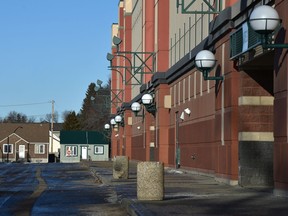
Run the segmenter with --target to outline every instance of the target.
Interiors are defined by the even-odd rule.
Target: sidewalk
[[[112,172],[113,162],[107,161],[105,162],[90,162],[90,168],[101,180],[105,184],[111,185],[115,189],[119,201],[130,215],[156,216],[195,215],[251,215],[255,216],[262,215],[288,215],[288,198],[273,196],[272,189],[260,188],[244,188],[237,186],[230,186],[216,182],[213,178],[205,176],[192,174],[169,168],[165,169],[164,182],[165,193],[163,201],[137,201],[137,162],[130,160],[129,167],[129,179],[113,179]]]

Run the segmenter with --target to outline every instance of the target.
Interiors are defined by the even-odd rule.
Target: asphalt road
[[[109,185],[105,185],[95,178],[86,166],[82,164],[65,164],[59,163],[37,164],[0,163],[0,215],[18,215],[22,216],[29,215],[81,215],[118,216],[127,215],[126,211],[117,202],[117,195]]]

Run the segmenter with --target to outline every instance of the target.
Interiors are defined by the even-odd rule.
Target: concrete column
[[[163,163],[159,162],[139,162],[137,166],[137,196],[138,200],[163,200],[164,194],[164,168]]]
[[[286,52],[288,50],[280,49],[275,49],[274,66],[274,132],[274,147],[273,145],[274,157],[273,155],[274,161],[274,194],[284,196],[288,196],[288,177],[287,173],[288,167],[288,76],[287,72],[288,58]],[[287,30],[288,22],[288,16],[287,12],[288,2],[281,0],[275,0],[275,7],[279,15],[282,20],[282,26]],[[279,44],[288,42],[288,35],[283,31],[279,31],[275,42]]]
[[[127,156],[117,156],[114,158],[113,165],[113,178],[116,179],[128,179],[129,175],[129,161]]]

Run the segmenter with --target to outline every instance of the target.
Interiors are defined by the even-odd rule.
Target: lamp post
[[[105,131],[109,132],[107,134],[107,136],[109,144],[109,151],[108,154],[110,159],[111,157],[111,133],[110,128],[111,130],[110,124],[105,124],[104,127]]]
[[[123,122],[122,119],[123,119],[121,115],[116,115],[114,119],[118,127],[117,142],[117,155],[121,154],[120,153],[120,143],[121,145],[120,140],[120,125],[123,126]],[[122,147],[123,149],[123,146]]]
[[[110,157],[111,159],[113,155],[112,154],[113,147],[112,147],[114,142],[114,138],[112,138],[113,133],[113,129],[115,131],[114,129],[117,123],[115,122],[115,118],[111,118],[110,121],[111,129],[110,133],[111,131],[110,136],[110,143],[111,141],[110,146]],[[116,146],[118,150],[118,138],[116,141]],[[108,128],[107,123],[104,127],[107,131]],[[110,126],[109,127],[110,129]],[[117,129],[118,131],[118,128]],[[115,155],[115,152],[114,153]]]
[[[261,35],[261,41],[263,48],[288,48],[288,44],[271,44],[270,36],[274,33],[276,29],[280,26],[281,20],[279,17],[278,13],[275,9],[270,6],[266,5],[256,7],[251,14],[249,19],[249,23],[251,27],[253,30]]]
[[[10,138],[9,140],[10,135],[8,135],[7,142],[7,159],[6,157],[7,161],[8,164],[9,161],[9,154],[11,149],[10,148]],[[22,130],[23,127],[22,126],[18,126],[13,132],[13,134],[16,133],[17,130],[21,128]]]

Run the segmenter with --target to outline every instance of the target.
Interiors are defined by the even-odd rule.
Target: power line
[[[52,102],[50,101],[46,102],[42,102],[34,103],[20,104],[16,104],[4,105],[0,105],[0,107],[8,107],[23,106],[38,105],[43,104],[47,104]]]

